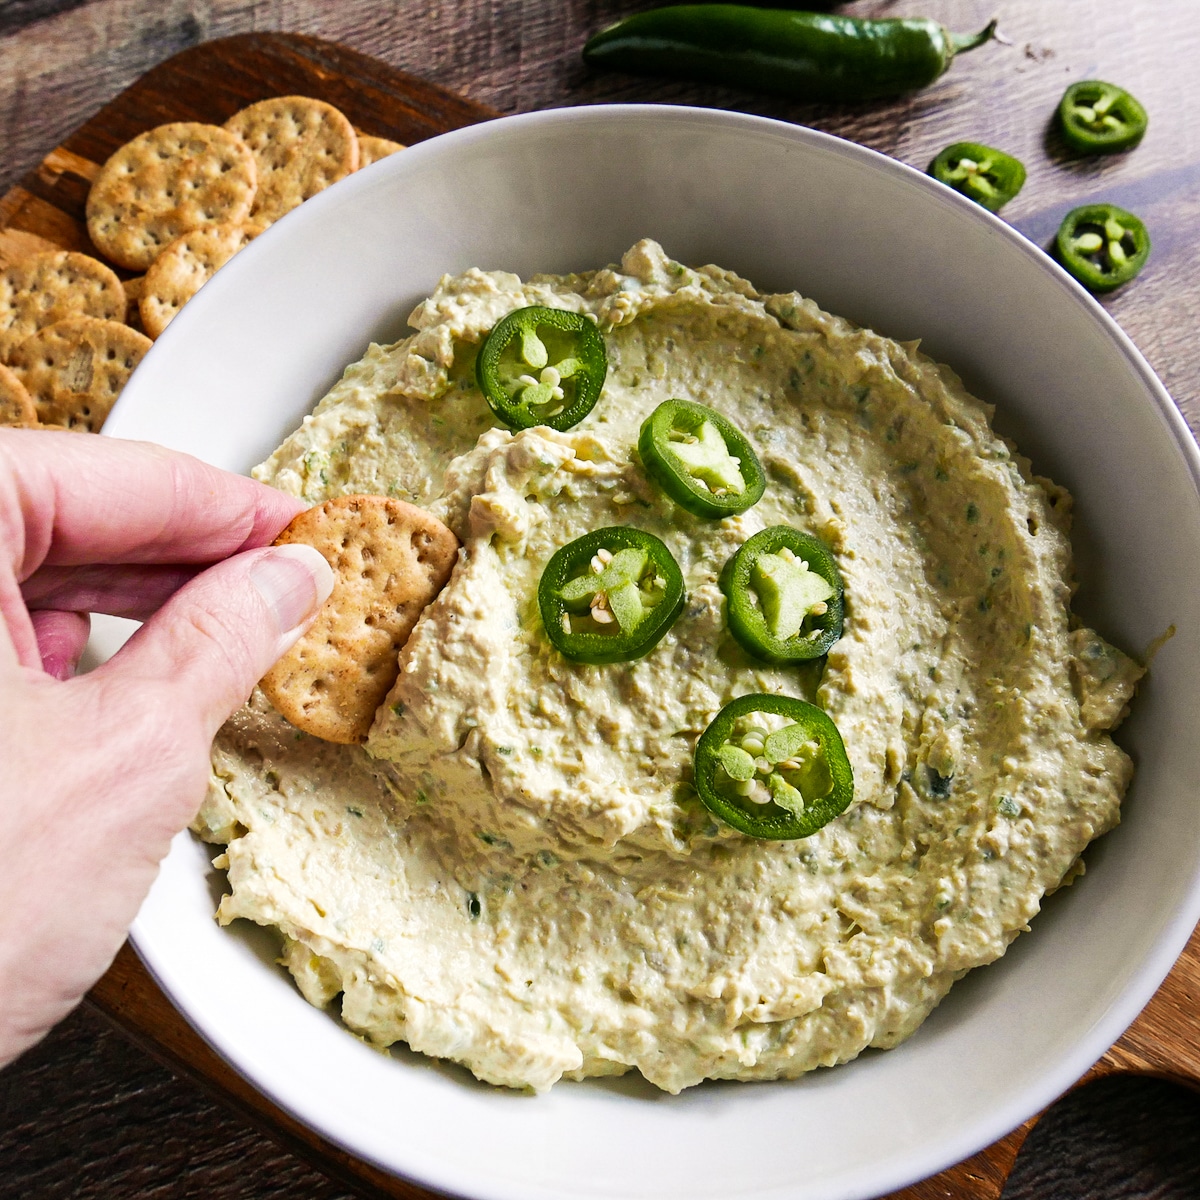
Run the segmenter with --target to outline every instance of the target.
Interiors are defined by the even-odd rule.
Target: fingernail
[[[313,614],[328,597],[333,588],[334,576],[328,563],[316,548],[301,544],[290,544],[271,548],[253,564],[249,572],[249,580],[275,615],[281,635],[293,630]]]

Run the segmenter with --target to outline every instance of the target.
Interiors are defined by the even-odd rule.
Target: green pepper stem
[[[982,30],[976,34],[960,34],[950,33],[949,38],[952,52],[954,56],[974,49],[992,39],[998,26],[998,20],[994,19]]]

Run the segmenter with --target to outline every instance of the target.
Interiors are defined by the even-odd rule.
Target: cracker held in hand
[[[125,144],[108,159],[91,188],[87,203],[87,227],[94,244],[110,259],[130,269],[146,269],[169,243],[189,230],[222,222],[246,220],[256,195],[257,175],[254,156],[237,135],[219,126],[180,121],[156,127]]]
[[[359,142],[350,121],[333,105],[307,97],[289,96],[260,101],[240,111],[227,121],[225,127],[241,138],[254,154],[258,171],[258,191],[250,219],[264,225],[272,223],[305,200],[359,168]]]
[[[407,148],[405,145],[382,137],[367,134],[356,130],[359,145],[360,157],[359,168],[364,167]]]
[[[298,515],[276,541],[276,545],[301,542],[317,547],[336,571],[333,592],[308,630],[261,681],[262,690],[281,715],[297,728],[328,741],[350,744],[364,742],[376,714],[399,674],[397,657],[421,614],[447,582],[457,555],[458,543],[453,533],[434,517],[410,504],[382,496],[357,495],[335,498]]]
[[[74,317],[51,325],[23,341],[12,355],[12,366],[33,399],[41,424],[98,432],[131,373],[152,344],[148,338],[121,323],[88,317]]]
[[[149,337],[157,338],[187,301],[229,260],[262,231],[263,226],[232,221],[191,231],[172,242],[155,261],[145,275],[138,309],[142,324]]]
[[[37,412],[32,399],[18,377],[7,367],[0,365],[0,426],[32,427],[37,425]]]
[[[90,256],[74,251],[50,251],[36,254],[0,272],[0,359],[6,360],[19,343],[42,328],[72,316],[88,316],[122,322],[126,311],[126,296],[122,283],[109,266]]]

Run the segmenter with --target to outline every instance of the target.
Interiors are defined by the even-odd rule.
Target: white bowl
[[[674,107],[620,106],[543,112],[461,130],[387,159],[311,200],[256,241],[187,307],[141,365],[109,420],[109,434],[155,440],[240,472],[264,458],[370,341],[396,338],[410,309],[444,274],[475,265],[527,273],[580,270],[613,261],[639,237],[654,236],[680,261],[730,266],[765,289],[800,289],[828,309],[901,339],[918,338],[997,408],[997,425],[1077,497],[1078,611],[1107,637],[1138,654],[1172,623],[1179,632],[1160,651],[1120,739],[1139,761],[1122,826],[1089,851],[1087,877],[1057,897],[1001,962],[968,976],[906,1045],[792,1082],[750,1085],[707,1084],[670,1098],[633,1079],[561,1084],[542,1098],[508,1093],[410,1053],[376,1054],[305,1002],[272,958],[266,935],[218,928],[211,914],[224,881],[207,866],[212,850],[181,834],[133,928],[136,947],[161,985],[215,1049],[284,1108],[356,1154],[427,1185],[481,1199],[871,1197],[936,1171],[990,1143],[1059,1095],[1118,1037],[1165,976],[1200,913],[1200,743],[1193,726],[1200,704],[1200,455],[1164,389],[1118,327],[1045,254],[991,215],[904,165],[821,133],[750,116]]]

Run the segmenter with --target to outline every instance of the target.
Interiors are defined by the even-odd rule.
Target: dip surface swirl
[[[381,1046],[400,1040],[498,1084],[544,1090],[560,1079],[637,1071],[670,1093],[710,1078],[787,1078],[904,1040],[966,971],[996,959],[1037,912],[1043,896],[1079,873],[1083,848],[1117,823],[1132,764],[1106,733],[1122,718],[1142,668],[1071,618],[1070,499],[991,430],[991,409],[966,393],[956,375],[916,351],[825,313],[799,294],[763,295],[720,267],[686,268],[643,240],[615,266],[584,274],[530,279],[474,269],[446,279],[412,314],[413,337],[369,349],[255,475],[312,503],[355,491],[389,494],[422,506],[447,523],[463,543],[458,566],[400,654],[400,675],[363,748],[334,745],[297,733],[257,694],[216,739],[211,790],[194,828],[221,844],[230,886],[218,918],[246,918],[282,931],[285,963],[312,1004],[339,1003],[346,1026]],[[855,803],[804,841],[760,842],[715,821],[690,785],[694,744],[723,704],[749,692],[784,693],[820,704],[838,725],[855,773]],[[539,629],[536,582],[553,551],[593,528],[630,524],[662,538],[683,570],[688,602],[674,627],[645,659],[601,667],[567,662]],[[820,537],[834,552],[846,585],[845,631],[824,661],[769,667],[749,657],[728,634],[718,580],[724,563],[754,532],[780,523]],[[481,339],[505,313],[532,303],[594,314],[606,341],[610,371],[597,407],[571,431],[499,429],[473,380]],[[730,418],[755,446],[769,481],[762,501],[736,517],[705,521],[680,509],[649,480],[634,454],[641,422],[671,398],[700,401]]]

